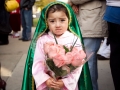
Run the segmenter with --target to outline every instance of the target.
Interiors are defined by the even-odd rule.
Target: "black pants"
[[[8,36],[10,34],[0,34],[0,42],[1,46],[3,44],[8,44],[9,43]]]
[[[110,59],[110,66],[113,80],[115,88],[115,90],[120,90],[120,25],[118,24],[116,24],[108,22],[108,25],[109,37],[108,37],[110,45],[111,50]]]

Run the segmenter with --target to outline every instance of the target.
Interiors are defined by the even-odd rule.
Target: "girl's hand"
[[[52,88],[54,88],[56,90],[60,90],[60,88],[58,84],[53,78],[49,78],[45,83],[46,83],[47,87]]]
[[[59,81],[58,79],[56,83],[58,84],[59,88],[63,88],[64,86],[64,84],[62,80],[60,78]]]

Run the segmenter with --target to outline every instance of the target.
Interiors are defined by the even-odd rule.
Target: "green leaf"
[[[64,50],[65,48],[65,53],[69,52],[69,49],[67,47],[63,45]]]
[[[68,67],[70,68],[70,72],[71,72],[77,68],[77,67],[72,66],[74,65],[69,64]]]
[[[67,71],[66,70],[62,70],[61,66],[59,69],[57,66],[56,67],[52,59],[47,59],[46,62],[50,69],[55,73],[55,77],[62,77],[66,75],[67,75]]]

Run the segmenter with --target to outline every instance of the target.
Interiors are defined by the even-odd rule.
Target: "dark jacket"
[[[4,7],[5,0],[0,0],[0,34],[9,34],[12,30],[9,23],[9,17],[10,13],[6,11],[5,6]]]
[[[21,0],[20,3],[20,9],[25,8],[32,9],[33,4],[34,6],[35,0]]]

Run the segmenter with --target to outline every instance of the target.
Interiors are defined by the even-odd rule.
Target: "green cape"
[[[25,66],[24,71],[22,86],[21,90],[36,90],[34,80],[32,76],[32,67],[34,54],[36,45],[36,42],[39,36],[43,34],[47,29],[48,28],[46,22],[46,13],[49,7],[55,4],[61,4],[67,8],[69,15],[69,30],[73,33],[80,38],[80,39],[83,44],[81,32],[79,26],[76,16],[74,13],[74,12],[71,7],[71,6],[68,5],[68,4],[61,2],[56,1],[58,2],[53,2],[46,6],[41,12],[41,13],[36,29],[34,33],[33,38],[32,40],[29,48],[27,57]],[[90,79],[90,74],[88,66],[88,63],[86,63],[83,67],[81,75],[79,79],[78,86],[79,86],[79,90],[93,90],[92,88],[91,77]]]

